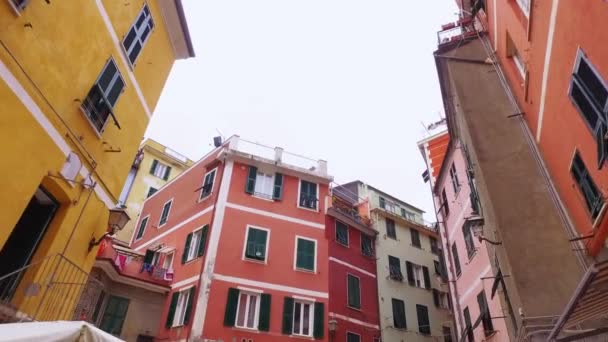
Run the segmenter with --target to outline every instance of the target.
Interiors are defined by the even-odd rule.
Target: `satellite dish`
[[[213,142],[215,147],[217,147],[221,146],[223,141],[221,140],[223,140],[221,136],[217,136],[213,138]]]

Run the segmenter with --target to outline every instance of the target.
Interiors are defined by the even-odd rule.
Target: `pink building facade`
[[[488,242],[479,240],[475,233],[475,227],[481,223],[482,211],[475,187],[475,180],[468,164],[465,147],[456,140],[450,140],[447,149],[439,149],[433,148],[439,140],[445,141],[446,131],[419,142],[429,173],[437,176],[430,179],[441,238],[441,246],[444,255],[455,323],[459,337],[466,335],[466,341],[510,341],[504,320],[510,317],[508,308],[503,308],[494,288],[495,278],[492,271],[491,262],[486,246]],[[430,165],[430,160],[436,161],[440,159],[439,170],[433,170]]]

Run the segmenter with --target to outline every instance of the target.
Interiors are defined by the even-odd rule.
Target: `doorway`
[[[46,191],[40,186],[36,191],[19,220],[12,231],[9,237],[0,251],[0,277],[7,275],[29,265],[43,237],[59,206],[58,202]],[[0,298],[12,298],[12,293],[19,281],[21,272],[19,272],[10,277],[0,280]]]

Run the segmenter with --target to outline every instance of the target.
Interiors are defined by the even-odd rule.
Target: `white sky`
[[[415,143],[426,136],[421,122],[428,124],[439,119],[442,105],[432,53],[436,47],[436,33],[442,24],[456,20],[455,0],[186,0],[184,4],[196,55],[194,59],[176,62],[146,135],[195,160],[199,159],[212,148],[212,138],[220,129],[226,137],[237,133],[241,138],[283,148],[288,151],[327,161],[330,172],[338,183],[359,179],[426,211],[426,219],[434,220],[430,190],[420,177],[426,166]]]

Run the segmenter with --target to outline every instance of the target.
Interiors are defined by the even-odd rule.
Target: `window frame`
[[[441,198],[443,202],[442,207],[443,213],[445,218],[447,218],[448,217],[450,212],[448,200],[446,191],[444,186],[441,193]]]
[[[216,167],[205,173],[204,177],[203,178],[203,184],[202,184],[199,196],[199,201],[201,201],[207,198],[213,194],[213,190],[215,186],[215,181],[217,174],[217,170],[218,168]],[[211,190],[210,188],[208,192],[205,192],[205,188],[207,185],[206,183],[207,177],[212,174],[213,175],[210,182],[211,186]]]
[[[239,292],[237,303],[237,307],[235,317],[234,326],[241,329],[253,330],[258,331],[259,321],[260,316],[261,298],[261,292],[257,292],[244,290],[242,288],[238,288]],[[251,303],[251,298],[255,297],[256,301],[254,311],[253,323],[253,327],[247,327],[248,319],[248,314]],[[241,301],[242,295],[245,295],[247,301],[245,304],[245,314],[243,322],[244,325],[242,326],[238,324],[239,313],[241,309]]]
[[[143,239],[144,235],[145,235],[145,231],[149,222],[150,214],[148,214],[140,220],[136,230],[135,231],[135,237],[134,241],[138,241],[142,239]],[[139,232],[140,230],[142,231],[141,236],[139,236]],[[145,220],[145,224],[143,224],[143,228],[142,229],[142,224]]]
[[[431,251],[432,254],[439,255],[440,253],[440,247],[438,239],[434,237],[430,236],[429,238],[429,242]]]
[[[337,243],[345,247],[349,247],[350,240],[349,237],[349,226],[343,222],[339,221],[340,220],[335,220],[335,238]],[[338,226],[339,224],[343,225],[346,235],[346,240],[345,242],[340,240],[338,232]]]
[[[15,3],[15,0],[8,0],[8,2],[10,6],[13,10],[17,16],[20,16],[23,11],[28,5],[30,1],[31,0],[25,0],[20,4]]]
[[[467,251],[467,255],[469,260],[471,260],[475,255],[477,251],[473,237],[472,228],[470,221],[466,220],[465,221],[462,227],[463,239],[465,243],[465,247]]]
[[[595,221],[602,215],[603,209],[606,204],[602,191],[598,188],[585,163],[579,152],[576,149],[570,164],[570,174],[575,184],[577,190],[582,197],[585,207],[593,225],[595,226]],[[590,191],[598,193],[596,199],[588,199],[586,195],[586,191],[584,191],[583,180],[585,180],[586,185]],[[579,160],[582,167],[580,174],[575,169],[580,168],[575,161]],[[595,202],[595,206],[591,205],[591,202]],[[581,180],[576,180],[578,176]]]
[[[386,218],[385,216],[386,235],[389,239],[390,238],[394,240],[397,240],[397,232],[396,225],[395,221],[390,218]],[[390,234],[389,231],[389,226],[390,226],[392,226],[392,232],[395,234]],[[389,222],[392,222],[392,224],[390,225],[389,224]]]
[[[454,270],[456,274],[457,279],[462,273],[462,266],[460,263],[460,261],[458,252],[458,248],[455,241],[451,246],[452,250],[452,262],[454,266]]]
[[[370,236],[366,234],[362,233],[361,232],[361,237],[360,241],[361,245],[361,254],[367,257],[375,257],[374,239]],[[372,253],[368,254],[365,253],[364,242],[365,239],[369,240],[371,249],[371,252]]]
[[[417,248],[422,249],[422,245],[420,236],[420,232],[418,230],[411,228],[409,228],[410,232],[411,245]],[[414,237],[417,236],[417,243],[414,242],[416,242]]]
[[[425,281],[424,276],[423,266],[413,263],[411,263],[412,267],[412,270],[414,278],[414,286],[422,289],[426,289],[427,285]]]
[[[185,316],[189,300],[190,300],[190,294],[192,286],[185,288],[181,289],[177,292],[179,293],[177,302],[175,307],[175,311],[173,317],[172,324],[171,328],[183,326],[184,324]],[[182,307],[179,307],[181,303]],[[179,301],[184,298],[181,302]]]
[[[455,164],[455,162],[452,162],[449,172],[451,180],[451,181],[454,191],[455,194],[458,194],[462,186],[461,186],[456,169]]]
[[[420,304],[416,304],[416,312],[418,327],[418,332],[423,335],[426,336],[430,336],[432,331],[428,306]],[[427,329],[424,330],[426,331],[422,331],[422,329],[420,317],[420,313],[419,309],[424,309],[426,312],[426,319],[428,323]]]
[[[266,200],[274,201],[273,197],[274,193],[275,181],[276,173],[274,172],[271,173],[262,171],[258,168],[256,171],[256,176],[254,188],[252,196]],[[261,192],[256,190],[260,183],[262,179],[269,179],[270,184],[269,193]]]
[[[129,298],[115,295],[107,294],[104,305],[104,309],[102,313],[100,313],[99,327],[104,331],[109,334],[115,336],[120,336],[124,327],[124,321],[128,314],[129,307],[131,303]],[[127,303],[125,311],[121,321],[117,332],[111,332],[101,328],[105,321],[107,315],[113,317],[114,320],[116,317],[120,317],[116,312],[112,312],[112,313],[108,315],[108,307],[110,302],[114,299],[122,303],[126,302]]]
[[[163,226],[167,224],[170,214],[172,207],[172,205],[174,198],[171,198],[171,199],[164,203],[162,207],[159,219],[159,224],[157,228],[159,229]],[[162,222],[163,218],[163,214],[164,210],[168,203],[169,205],[169,206],[166,217],[164,222]]]
[[[316,274],[317,273],[318,253],[318,243],[316,239],[314,239],[298,235],[296,235],[295,238],[294,259],[293,268],[296,272],[297,271],[308,273],[312,273]],[[313,270],[305,269],[307,268],[302,268],[297,266],[298,246],[298,240],[303,240],[312,241],[314,244],[314,265]]]
[[[192,236],[190,242],[188,253],[186,260],[186,262],[188,262],[198,258],[198,249],[200,248],[200,244],[202,239],[202,233],[204,226],[194,230],[191,232]],[[197,236],[196,241],[194,241],[194,236]],[[191,256],[192,253],[192,258]]]
[[[348,338],[351,337],[355,336],[356,338],[356,342],[361,342],[361,335],[350,331],[347,331],[346,334],[346,342],[351,342],[351,339]]]
[[[407,314],[404,300],[396,298],[391,298],[391,309],[393,316],[393,327],[394,329],[403,330],[407,330]],[[403,309],[403,320],[404,326],[397,326],[397,318],[398,318],[395,311],[395,303],[400,304]]]
[[[320,193],[319,195],[320,188],[319,183],[309,181],[305,179],[299,178],[298,181],[298,195],[296,201],[297,199],[297,208],[317,212],[319,212],[320,205],[319,201]],[[301,201],[302,191],[302,182],[306,182],[311,184],[315,184],[316,188],[316,193],[315,206],[314,208],[310,208],[305,206],[300,205]],[[257,178],[257,173],[256,176]]]
[[[150,186],[148,189],[148,191],[146,195],[146,198],[144,199],[147,199],[154,195],[158,190],[160,190],[154,187]],[[151,193],[149,192],[154,191]]]
[[[167,270],[173,270],[173,264],[175,260],[175,250],[171,250],[171,251],[164,253],[163,266],[164,269]],[[167,266],[166,267],[167,261],[169,256],[171,256],[171,261],[169,265]]]
[[[312,337],[314,333],[314,313],[315,301],[305,300],[299,297],[293,296],[293,301],[292,324],[291,335],[298,336],[308,337]],[[300,305],[300,331],[303,332],[305,326],[301,323],[304,323],[304,305],[309,305],[308,321],[309,334],[297,333],[295,332],[296,326],[296,317],[295,313],[297,305]]]
[[[156,164],[154,166],[153,170],[151,170],[150,174],[155,177],[160,179],[165,180],[165,178],[164,178],[167,171],[168,169],[169,171],[170,166],[164,163],[157,159],[153,159],[156,160]],[[160,169],[164,170],[163,171],[161,176],[157,175],[157,170],[159,170]]]
[[[120,42],[121,49],[124,54],[131,71],[133,71],[138,59],[142,53],[143,50],[150,37],[155,30],[156,26],[150,7],[145,0],[144,3],[140,10],[137,14],[132,24],[127,31]],[[130,60],[130,56],[126,46],[125,45],[125,41],[131,30],[135,30],[135,38],[134,36],[131,48],[136,44],[135,40],[138,40],[141,46],[139,51],[133,61]],[[144,22],[142,24],[142,28],[146,25],[148,25],[151,21],[152,25],[148,34],[145,39],[141,42],[140,35],[140,30],[137,29],[136,25],[142,15],[143,15],[146,8],[148,9],[148,16],[144,18]]]
[[[515,0],[519,8],[526,17],[528,19],[529,19],[531,11],[531,4],[532,0]],[[522,2],[527,1],[527,6]]]
[[[265,228],[251,225],[247,225],[245,233],[245,237],[243,247],[242,260],[254,262],[259,263],[267,264],[269,256],[268,252],[269,248],[270,236],[271,232],[270,229]],[[264,260],[260,260],[252,258],[247,257],[246,253],[250,230],[252,229],[266,232],[265,251]]]
[[[403,273],[401,269],[401,260],[397,257],[390,255],[388,255],[389,278],[396,281],[403,281]],[[396,274],[396,270],[394,273],[391,269],[391,267],[397,267],[400,274]],[[394,261],[394,265],[391,265],[391,260],[396,261],[395,263]]]
[[[361,278],[351,273],[347,273],[347,278],[346,276],[347,282],[347,306],[348,308],[360,311],[362,310],[362,305],[361,284]],[[358,291],[358,306],[354,305],[351,305],[350,300],[350,291],[349,281],[351,278],[356,279],[357,283]]]

